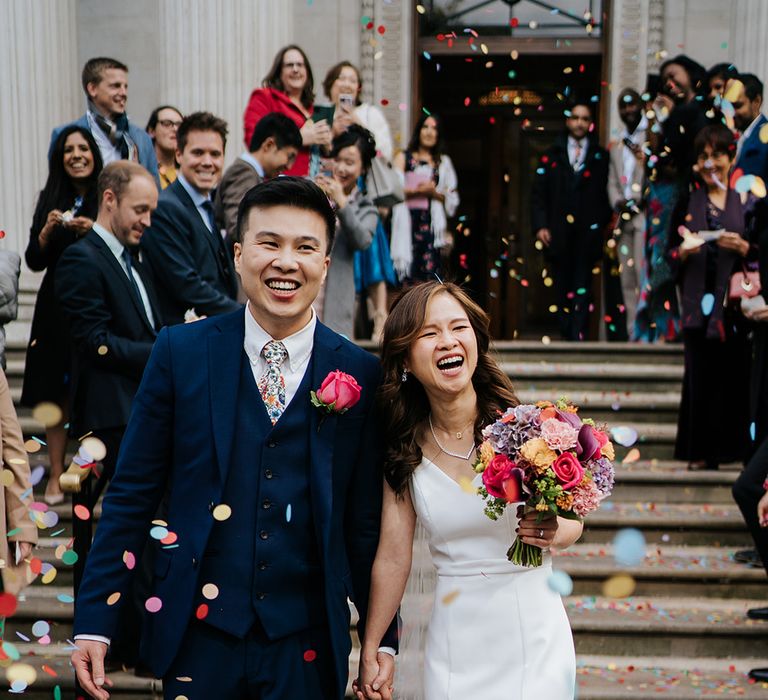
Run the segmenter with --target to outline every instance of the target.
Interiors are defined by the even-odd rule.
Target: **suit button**
[[[263,562],[259,562],[258,567],[259,570],[261,571],[265,571],[268,567],[267,563],[262,561]]]
[[[266,594],[262,592],[258,592],[255,597],[259,600],[263,600],[266,596]]]
[[[208,504],[208,508],[209,512],[213,512],[215,505],[212,501]]]
[[[270,440],[268,443],[268,447],[271,448],[273,448],[277,446],[277,444],[274,440]]]
[[[262,508],[264,509],[268,509],[272,507],[272,503],[269,499],[265,499],[262,504]]]
[[[269,536],[269,534],[265,531],[262,530],[259,534],[259,537],[263,540],[267,540]]]
[[[192,560],[192,564],[193,568],[197,568],[197,564],[198,564],[197,558],[193,557]]]
[[[267,468],[264,473],[266,479],[272,479],[273,477],[273,473],[271,469]]]

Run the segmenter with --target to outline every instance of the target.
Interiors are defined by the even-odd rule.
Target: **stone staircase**
[[[682,351],[676,346],[645,347],[606,343],[570,344],[517,341],[496,344],[498,356],[523,402],[566,395],[581,407],[583,415],[638,431],[638,442],[626,448],[617,447],[617,484],[612,498],[590,518],[581,541],[555,558],[555,566],[572,577],[574,592],[565,601],[574,632],[578,659],[578,697],[584,700],[650,699],[661,696],[681,700],[713,696],[768,697],[768,689],[748,682],[745,671],[755,666],[768,666],[768,624],[749,622],[744,615],[746,608],[766,604],[766,573],[732,562],[733,551],[752,544],[729,493],[739,465],[729,465],[716,472],[687,472],[682,464],[671,460],[682,372]],[[70,544],[72,515],[69,505],[52,508],[58,516],[56,526],[40,530],[41,540],[35,555],[58,572],[47,584],[39,579],[25,591],[15,615],[6,621],[3,651],[36,669],[37,679],[24,693],[31,698],[52,698],[57,685],[63,697],[70,697],[72,684],[68,662],[72,627],[72,570],[60,558]],[[24,350],[31,308],[22,303],[21,320],[8,327],[8,377],[16,401],[20,392]],[[644,534],[648,553],[640,564],[627,568],[616,564],[612,542],[618,530],[635,526]],[[122,699],[161,698],[160,682],[114,673],[112,694]],[[628,598],[611,598],[604,593],[605,581],[621,573],[631,577],[635,588]],[[28,411],[18,410],[25,435],[45,436]],[[43,620],[50,626],[49,638],[36,639],[32,626]],[[32,466],[46,463],[44,449],[29,456]],[[356,670],[357,646],[350,661],[351,673]],[[621,462],[630,450],[638,450],[627,464]],[[21,300],[30,302],[34,292],[25,290]],[[43,481],[34,490],[42,493]]]

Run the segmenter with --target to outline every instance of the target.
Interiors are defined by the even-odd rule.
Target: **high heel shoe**
[[[48,494],[47,492],[43,497],[44,502],[50,506],[58,505],[64,502],[65,497],[63,492]]]

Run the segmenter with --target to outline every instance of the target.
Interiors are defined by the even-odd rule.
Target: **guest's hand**
[[[63,214],[59,209],[54,209],[49,212],[46,221],[39,233],[39,245],[44,248],[47,244],[53,231],[62,221]]]
[[[547,228],[541,228],[536,232],[536,237],[545,247],[549,247],[551,243],[552,238],[550,230]]]
[[[89,232],[93,226],[93,220],[88,217],[82,216],[78,216],[65,223],[64,226],[74,231],[79,238]]]
[[[551,547],[557,533],[559,523],[556,516],[550,513],[546,515],[538,523],[537,521],[541,514],[533,510],[524,514],[524,506],[518,506],[517,514],[520,519],[518,524],[517,533],[520,538],[524,543],[533,545],[542,549],[547,549]]]
[[[339,136],[342,133],[350,126],[353,124],[360,124],[359,119],[355,113],[346,111],[337,108],[334,113],[332,132],[333,137]]]
[[[305,146],[318,145],[328,146],[331,142],[331,130],[325,119],[315,122],[310,119],[306,121],[300,130],[302,141]]]
[[[353,683],[353,690],[358,700],[391,700],[392,695],[395,663],[392,655],[385,652],[377,652],[375,659],[361,653],[359,676]]]
[[[76,672],[77,678],[82,688],[95,700],[107,700],[110,696],[103,686],[111,687],[113,683],[104,673],[104,660],[108,648],[107,644],[97,641],[78,639],[76,643],[77,649],[71,656],[71,662]]]
[[[760,322],[768,322],[768,305],[759,309],[749,312],[744,312],[745,317],[751,321]]]
[[[322,175],[318,175],[315,179],[316,183],[336,205],[338,209],[342,209],[348,204],[348,199],[344,192],[343,188],[340,182],[334,178]]]
[[[746,257],[749,251],[749,243],[737,233],[729,232],[724,232],[717,240],[717,244],[720,248],[738,253],[741,257]]]
[[[758,503],[757,512],[759,523],[761,527],[768,527],[768,492],[767,490]]]

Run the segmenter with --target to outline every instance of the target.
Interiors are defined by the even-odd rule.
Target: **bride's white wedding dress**
[[[542,567],[527,568],[514,565],[506,559],[506,552],[516,536],[516,506],[509,505],[500,521],[492,521],[484,515],[482,499],[471,489],[464,488],[425,457],[414,473],[411,483],[411,496],[418,519],[426,532],[432,561],[437,571],[435,599],[428,627],[424,663],[424,699],[432,700],[573,700],[575,684],[575,656],[571,630],[560,596],[547,585],[552,571],[551,556],[545,553]],[[472,484],[481,485],[479,474]]]

